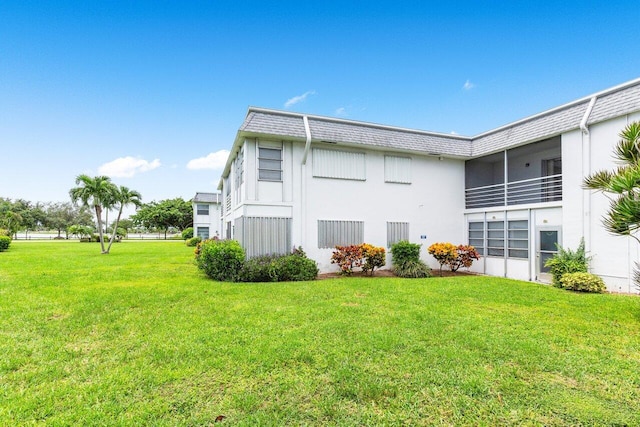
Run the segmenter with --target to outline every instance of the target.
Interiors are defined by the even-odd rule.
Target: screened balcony
[[[465,165],[465,204],[467,209],[553,202],[562,200],[562,167],[560,137],[556,137],[546,140],[479,158],[467,161]]]

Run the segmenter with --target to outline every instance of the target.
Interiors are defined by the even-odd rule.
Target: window
[[[282,181],[282,148],[272,148],[258,147],[258,179],[266,181]]]
[[[204,240],[209,238],[209,227],[197,227],[196,230],[196,236],[200,237]]]
[[[318,248],[333,248],[336,246],[355,245],[364,243],[364,221],[350,221],[318,220]]]
[[[385,182],[392,183],[396,183],[411,184],[411,158],[392,156],[385,156]]]
[[[241,194],[243,180],[244,164],[244,149],[240,149],[237,156],[235,160],[235,195],[236,203],[240,205],[242,198],[242,192]]]
[[[504,257],[504,221],[488,221],[487,224],[487,256],[497,256]]]
[[[484,222],[469,222],[468,227],[468,239],[469,245],[474,246],[477,252],[481,255],[485,255],[485,237]]]
[[[209,214],[209,205],[205,204],[197,204],[197,215],[204,215],[208,216]]]
[[[529,245],[529,241],[528,237],[529,233],[528,228],[528,220],[516,220],[512,221],[508,221],[508,257],[515,258],[521,258],[528,259],[529,250],[528,252]]]
[[[390,248],[394,244],[402,240],[409,240],[409,222],[387,222],[387,247]]]
[[[366,180],[365,161],[365,154],[361,153],[338,150],[331,150],[314,148],[312,163],[314,177],[343,179],[352,180],[358,180],[362,181]]]
[[[234,238],[240,242],[245,251],[247,258],[272,254],[285,254],[290,253],[292,246],[292,218],[268,217],[247,217],[243,216],[235,219],[234,224]]]

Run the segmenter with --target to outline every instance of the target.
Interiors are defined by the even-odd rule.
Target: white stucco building
[[[484,255],[471,269],[488,274],[532,281],[548,281],[543,262],[555,253],[555,242],[574,250],[583,236],[592,259],[591,270],[603,278],[611,291],[636,292],[632,278],[635,261],[640,259],[638,244],[631,238],[609,235],[600,224],[609,203],[604,195],[581,189],[582,179],[594,171],[616,167],[611,156],[620,131],[630,122],[640,120],[640,78],[473,137],[465,137],[334,118],[250,107],[235,140],[218,188],[222,191],[222,237],[239,239],[249,256],[288,251],[300,245],[324,272],[337,269],[329,262],[334,245],[368,243],[388,248],[400,238],[423,244],[422,258],[432,266],[437,265],[425,249],[434,242],[471,243]]]
[[[212,238],[221,236],[220,231],[222,209],[221,204],[222,197],[220,193],[213,193],[197,192],[195,196],[192,200],[193,208],[193,220],[194,236],[198,236],[204,239]]]

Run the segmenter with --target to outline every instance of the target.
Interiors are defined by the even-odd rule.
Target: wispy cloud
[[[346,116],[347,114],[346,108],[344,107],[340,107],[336,109],[334,113],[337,116]]]
[[[124,178],[128,178],[132,177],[138,173],[146,172],[157,168],[161,166],[159,159],[155,159],[150,162],[140,158],[135,158],[131,156],[125,156],[127,157],[122,157],[101,165],[98,169],[98,173],[111,177]]]
[[[295,96],[287,100],[284,105],[285,108],[288,108],[292,106],[305,100],[309,96],[314,95],[317,93],[313,90],[309,91],[308,91],[301,95]]]
[[[219,150],[219,151],[210,153],[206,156],[190,160],[187,165],[187,168],[191,170],[198,170],[205,169],[220,170],[224,168],[225,164],[230,152],[227,150]]]
[[[470,90],[476,86],[474,83],[473,83],[468,79],[467,79],[462,88],[462,89],[466,90]]]

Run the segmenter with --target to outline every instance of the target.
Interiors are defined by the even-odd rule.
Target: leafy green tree
[[[118,228],[122,228],[125,232],[123,236],[123,237],[127,235],[129,231],[134,229],[134,221],[128,218],[124,218],[119,221],[119,223]],[[111,228],[114,229],[115,227],[115,221],[111,224]]]
[[[191,202],[183,200],[181,197],[173,199],[163,200],[159,202],[154,201],[147,204],[142,205],[131,218],[135,223],[149,229],[156,229],[163,230],[166,238],[167,232],[169,228],[175,228],[181,231],[193,225],[193,208]]]
[[[74,204],[81,202],[83,206],[90,206],[94,209],[98,226],[98,230],[102,253],[107,255],[104,242],[103,222],[102,215],[103,211],[113,207],[118,189],[116,185],[112,183],[110,178],[106,176],[97,176],[93,178],[85,174],[80,174],[75,181],[78,186],[71,189],[69,193],[72,201]]]
[[[56,230],[58,233],[58,237],[61,237],[61,233],[65,231],[65,238],[68,239],[69,235],[68,228],[74,224],[86,226],[94,226],[90,211],[85,206],[75,206],[71,203],[66,202],[62,203],[51,203],[46,206],[44,225],[51,230]]]
[[[599,171],[585,178],[584,183],[585,188],[602,192],[610,199],[610,207],[603,219],[604,226],[610,233],[623,236],[630,236],[640,243],[640,239],[634,234],[640,227],[640,122],[632,122],[623,129],[619,135],[620,139],[614,150],[614,157],[620,165],[614,171]],[[640,286],[640,275],[636,269],[635,278],[636,284]],[[638,262],[635,267],[639,267]]]
[[[115,205],[118,205],[118,214],[116,219],[108,246],[106,251],[108,254],[118,232],[118,226],[124,207],[131,205],[140,206],[142,197],[140,193],[134,190],[131,190],[124,186],[120,186],[113,194],[113,198],[111,202]]]

